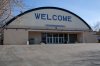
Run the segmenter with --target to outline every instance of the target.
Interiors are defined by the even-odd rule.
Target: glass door
[[[42,33],[42,39],[41,37],[42,41],[43,42],[47,44],[61,44],[74,43],[77,41],[77,34],[71,34],[57,33]]]
[[[56,33],[54,33],[52,37],[53,41],[52,43],[58,44],[58,34]]]

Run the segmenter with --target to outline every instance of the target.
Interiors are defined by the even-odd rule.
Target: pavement
[[[100,44],[98,43],[91,44],[89,43],[87,44],[84,43],[80,44],[48,44],[44,45],[46,44],[38,45],[1,45],[0,48],[0,66],[100,66]]]

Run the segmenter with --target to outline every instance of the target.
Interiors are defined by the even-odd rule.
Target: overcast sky
[[[76,14],[86,21],[89,25],[94,26],[94,24],[95,24],[100,21],[100,0],[22,0],[25,2],[25,6],[26,5],[24,10],[28,10],[33,8],[47,6],[51,6],[63,8],[72,12]],[[17,11],[16,9],[16,14],[18,14]]]

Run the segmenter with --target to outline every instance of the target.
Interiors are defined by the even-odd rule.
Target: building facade
[[[93,43],[97,42],[97,40],[94,34],[94,33],[89,25],[81,18],[77,15],[67,10],[61,8],[55,7],[41,7],[33,9],[32,9],[20,14],[9,21],[7,22],[5,26],[6,26],[4,30],[4,44],[27,44],[29,41],[29,44],[38,44],[42,43],[49,44],[61,44],[76,43],[76,42],[81,43]]]

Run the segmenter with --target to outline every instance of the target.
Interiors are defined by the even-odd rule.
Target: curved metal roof
[[[82,20],[82,23],[83,21],[85,25],[91,30],[93,29],[82,19],[82,18],[68,10],[62,8],[54,7],[38,7],[40,8],[35,8],[24,12],[16,16],[7,22],[3,27],[8,25],[16,19],[21,16],[30,12],[43,9],[55,9],[64,11],[71,14],[75,16],[81,20]]]

